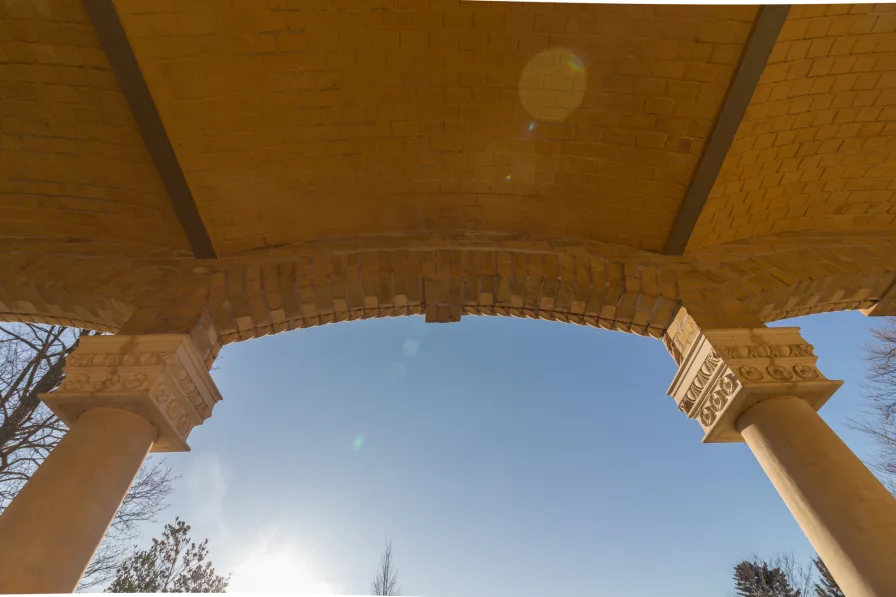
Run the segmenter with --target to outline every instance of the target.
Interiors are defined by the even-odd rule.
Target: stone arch
[[[768,322],[823,312],[851,310],[866,310],[891,299],[896,278],[896,246],[891,233],[856,236],[841,235],[834,241],[826,234],[792,234],[775,237],[764,242],[734,243],[714,248],[701,257],[700,273],[740,300],[764,322]]]
[[[288,330],[350,320],[408,315],[425,315],[430,322],[458,321],[463,315],[492,315],[554,320],[660,337],[679,309],[676,272],[646,260],[625,260],[596,255],[486,248],[422,248],[322,254],[265,263],[247,263],[212,274],[207,307],[223,344]]]
[[[885,312],[893,301],[896,256],[892,234],[864,235],[860,238],[803,233],[730,243],[675,258],[596,242],[506,234],[457,234],[451,237],[429,234],[348,238],[277,247],[216,260],[117,260],[56,255],[25,261],[26,255],[12,255],[3,268],[5,280],[0,318],[77,325],[110,332],[146,333],[190,330],[204,311],[218,343],[225,344],[289,330],[349,320],[422,314],[434,322],[455,321],[466,315],[507,316],[553,320],[662,338],[682,304],[705,327],[757,327],[767,322],[824,311],[876,308],[876,315]]]
[[[753,302],[762,308],[759,314],[763,321],[768,322],[826,312],[870,309],[879,303],[891,292],[896,280],[896,272],[891,270],[874,272],[866,275],[845,276],[837,275],[814,279],[808,278],[794,284],[757,296]]]
[[[73,292],[49,286],[20,284],[16,285],[4,284],[0,289],[0,321],[13,322],[23,322],[70,326],[112,333],[116,333],[133,312],[135,307],[114,299],[82,293]]]

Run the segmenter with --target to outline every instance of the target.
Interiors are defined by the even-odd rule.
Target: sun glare
[[[335,587],[322,580],[309,563],[289,549],[275,550],[263,548],[250,553],[234,571],[228,589],[232,593],[295,593],[315,595],[332,595],[338,593]]]

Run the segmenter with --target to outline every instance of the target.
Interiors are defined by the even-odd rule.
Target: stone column
[[[812,544],[833,574],[844,593],[850,597],[880,597],[896,595],[896,501],[874,476],[824,422],[805,400],[793,396],[764,400],[739,416],[737,423],[745,440]]]
[[[85,337],[67,360],[64,383],[55,391],[41,398],[70,428],[66,435],[0,517],[0,593],[54,593],[73,592],[149,451],[188,451],[186,440],[192,428],[208,418],[215,403],[221,398],[190,338],[184,334]]]
[[[746,441],[812,544],[848,597],[888,597],[896,594],[893,566],[896,559],[896,501],[816,414],[818,410],[843,383],[827,379],[817,368],[813,347],[802,338],[798,328],[700,329],[685,315],[679,316],[664,340],[680,368],[669,390],[683,412],[698,422],[704,430],[704,443]]]
[[[156,429],[144,418],[124,410],[99,407],[89,409],[80,416],[66,435],[0,517],[0,593],[50,593],[73,592],[156,437]]]

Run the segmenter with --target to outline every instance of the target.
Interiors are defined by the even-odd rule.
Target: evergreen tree
[[[817,597],[845,597],[845,595],[836,582],[828,569],[820,557],[816,555],[813,562],[820,576],[820,582],[816,582],[814,587]]]
[[[734,569],[735,590],[738,597],[801,597],[800,592],[792,587],[785,573],[779,568],[770,568],[767,562],[745,561],[737,564]]]

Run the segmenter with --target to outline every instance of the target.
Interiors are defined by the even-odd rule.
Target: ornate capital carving
[[[192,429],[206,420],[221,397],[200,356],[187,334],[91,336],[82,338],[78,347],[67,359],[64,380],[58,389],[40,397],[67,425],[71,425],[86,409],[99,406],[118,408],[135,412],[150,421],[159,432],[153,447],[153,452],[190,450],[185,441]]]
[[[756,402],[775,396],[795,396],[803,398],[817,410],[843,383],[826,379],[817,368],[813,347],[802,339],[797,328],[755,328],[749,329],[709,330],[699,333],[680,360],[680,368],[668,392],[677,402],[680,410],[698,421],[705,431],[704,442],[725,442],[742,441],[735,425],[737,417]]]

